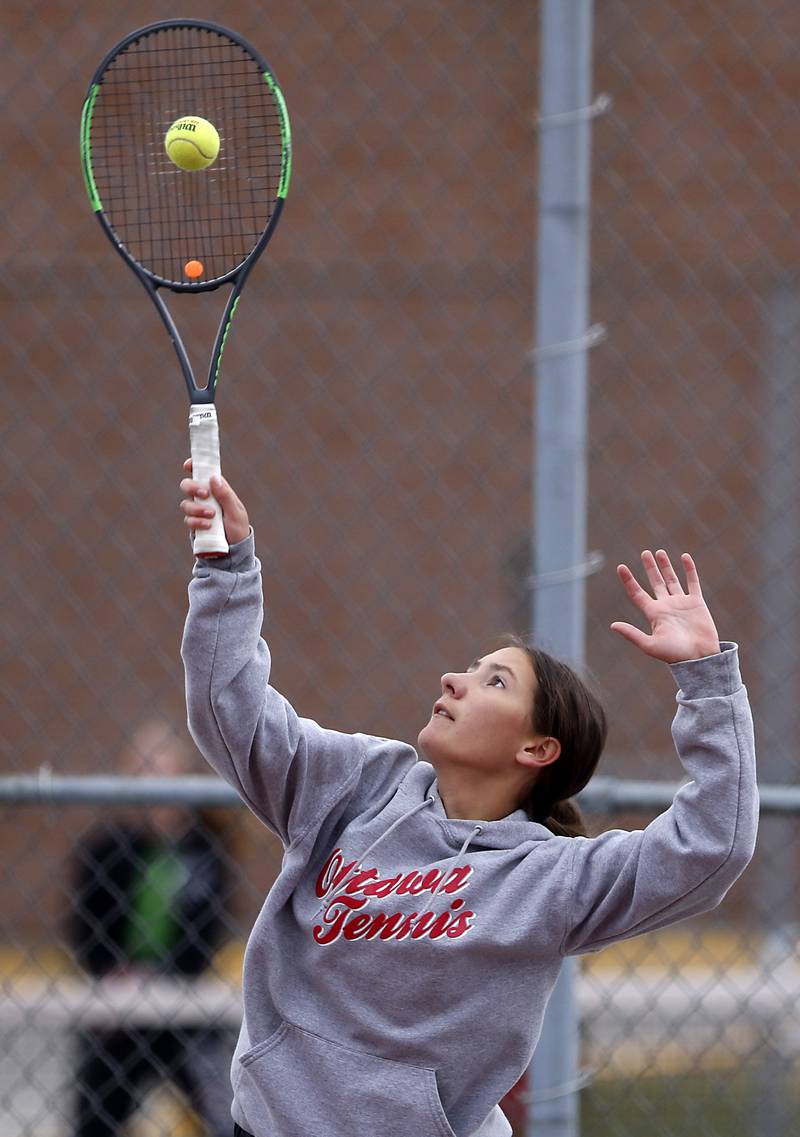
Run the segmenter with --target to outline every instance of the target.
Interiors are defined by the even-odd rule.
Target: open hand
[[[183,463],[183,469],[189,476],[181,480],[179,488],[186,495],[179,505],[184,515],[184,522],[193,533],[210,527],[213,510],[208,506],[209,490],[208,484],[191,479],[192,461],[190,457]],[[250,529],[248,516],[245,507],[226,480],[221,477],[214,477],[211,483],[211,490],[222,510],[226,539],[231,546],[248,536]]]
[[[686,578],[686,592],[677,576],[665,551],[659,549],[654,557],[650,550],[644,550],[640,556],[652,590],[652,596],[639,585],[629,568],[623,564],[618,566],[617,573],[631,601],[651,625],[650,635],[628,623],[616,621],[610,627],[649,656],[667,663],[676,663],[718,653],[721,649],[716,627],[702,595],[698,573],[692,557],[686,552],[681,558]]]

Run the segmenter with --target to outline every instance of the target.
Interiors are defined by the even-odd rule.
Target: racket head
[[[155,287],[190,292],[209,290],[245,276],[275,230],[291,177],[291,131],[284,97],[267,62],[239,35],[206,20],[167,20],[150,24],[129,34],[108,53],[93,76],[84,105],[81,124],[81,156],[84,179],[91,206],[119,253]],[[185,116],[198,116],[213,122],[221,139],[219,156],[208,169],[182,170],[167,155],[163,139],[172,123]],[[199,261],[202,274],[187,275],[185,266]]]

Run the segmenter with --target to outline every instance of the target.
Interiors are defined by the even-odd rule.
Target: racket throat
[[[204,391],[198,391],[198,394],[210,393],[207,401],[213,400],[215,390],[221,367],[222,357],[235,313],[241,297],[240,293],[242,281],[240,281],[228,300],[218,330],[212,354],[212,359],[209,371],[207,386]],[[193,402],[197,401],[193,395]]]

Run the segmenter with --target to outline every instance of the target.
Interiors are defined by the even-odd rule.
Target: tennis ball
[[[185,116],[172,123],[165,136],[165,149],[168,156],[177,167],[184,170],[196,170],[208,168],[217,158],[220,147],[220,138],[214,125],[206,119],[195,116]]]

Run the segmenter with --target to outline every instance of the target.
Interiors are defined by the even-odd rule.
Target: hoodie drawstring
[[[443,871],[442,876],[439,882],[433,890],[432,897],[437,895],[447,879],[451,864],[455,867],[454,862],[457,862],[466,851],[472,840],[482,832],[482,826],[476,825],[472,830],[463,843],[458,853],[448,861]]]
[[[435,803],[434,797],[429,795],[411,809],[399,817],[369,846],[358,860],[354,862],[341,879],[336,884],[336,889],[341,890],[352,875],[361,870],[363,864],[378,845],[400,825],[425,807]],[[482,832],[482,826],[476,825],[465,840],[458,853],[448,860],[440,880],[432,892],[432,896],[436,895],[446,881],[451,865],[463,855],[474,838]],[[327,896],[314,914],[314,919],[324,909],[328,901]]]
[[[366,849],[361,858],[354,862],[342,878],[336,883],[336,887],[339,891],[353,874],[361,870],[363,863],[380,843],[392,833],[394,829],[428,805],[434,803],[434,798],[429,796],[398,818]],[[326,896],[312,918],[316,918],[326,905],[328,901]]]

